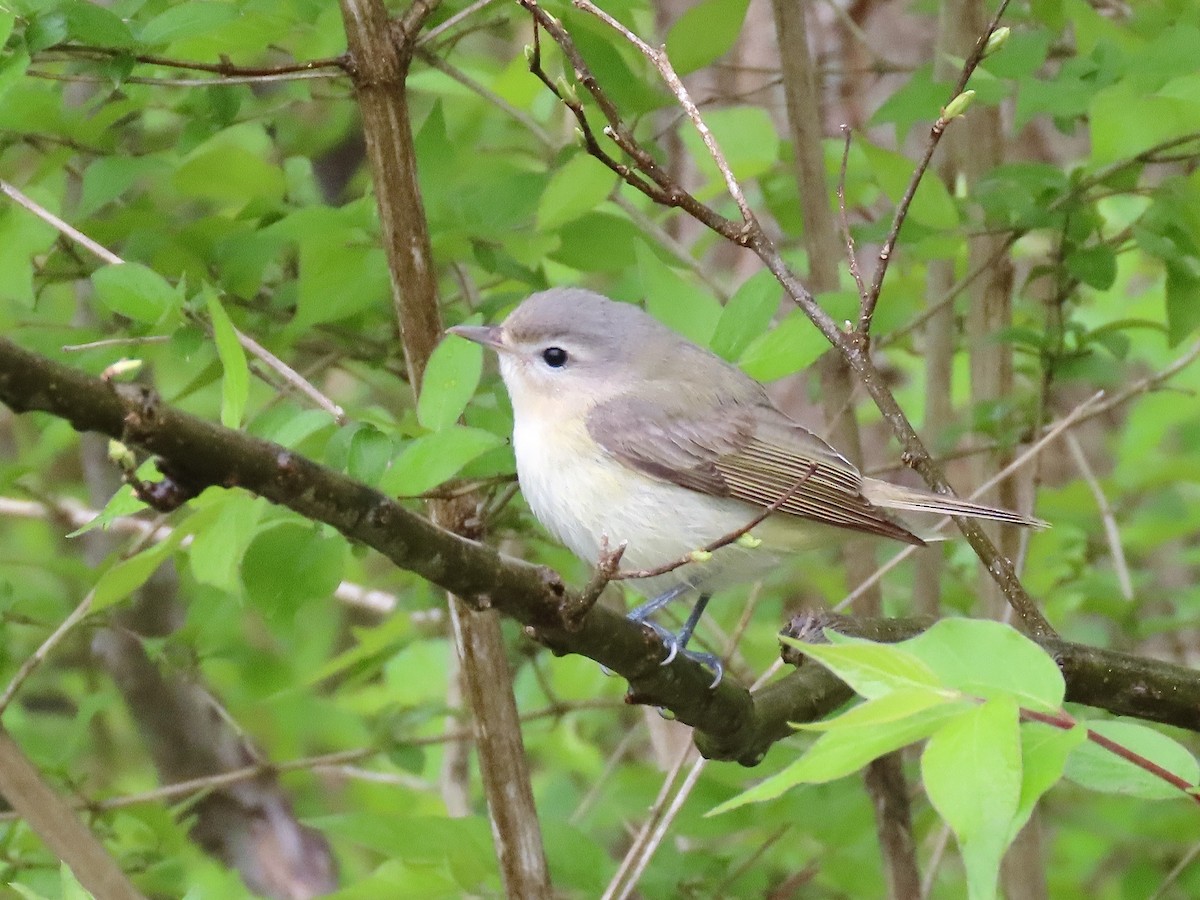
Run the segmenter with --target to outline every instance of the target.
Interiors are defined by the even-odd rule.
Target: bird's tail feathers
[[[1040,529],[1049,527],[1049,523],[1041,519],[1016,512],[973,502],[950,495],[934,493],[918,489],[910,488],[871,478],[864,478],[862,486],[863,495],[873,504],[889,509],[985,519]]]

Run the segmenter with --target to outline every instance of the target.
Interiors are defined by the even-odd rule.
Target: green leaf
[[[246,550],[253,538],[267,506],[264,500],[240,491],[225,491],[213,498],[213,503],[219,510],[211,526],[197,532],[187,550],[190,572],[197,582],[209,585],[230,593],[236,592],[240,586],[240,564]]]
[[[759,381],[770,382],[801,371],[814,363],[830,345],[807,317],[798,310],[792,310],[771,330],[752,339],[738,361],[738,366],[749,375]]]
[[[374,487],[386,470],[394,449],[390,438],[374,426],[365,423],[356,429],[351,439],[348,456],[348,475]]]
[[[1136,155],[1152,147],[1200,129],[1200,104],[1193,99],[1148,94],[1141,90],[1134,79],[1122,79],[1095,94],[1088,109],[1093,166],[1104,166]]]
[[[1066,778],[1094,791],[1132,795],[1147,799],[1174,799],[1187,797],[1183,791],[1138,765],[1122,757],[1089,740],[1080,744],[1071,754],[1066,767]],[[1133,722],[1115,720],[1089,723],[1091,730],[1195,786],[1200,780],[1200,768],[1195,757],[1184,747],[1170,738],[1150,728]]]
[[[1168,326],[1168,343],[1174,347],[1184,340],[1200,326],[1200,278],[1189,268],[1176,262],[1168,261],[1166,265],[1166,314]]]
[[[241,559],[241,579],[248,599],[261,609],[274,612],[292,611],[307,601],[331,597],[341,580],[348,548],[345,540],[339,536],[327,535],[311,524],[288,521],[258,533]]]
[[[1022,768],[1022,780],[1019,806],[1008,835],[1010,843],[1029,819],[1037,802],[1044,793],[1061,779],[1069,756],[1073,750],[1086,740],[1086,729],[1082,727],[1064,730],[1039,722],[1024,722],[1021,726]]]
[[[779,160],[781,143],[774,123],[766,111],[758,107],[739,106],[705,111],[704,119],[735,177],[741,181],[750,180],[771,170]],[[726,184],[698,133],[690,127],[683,132],[683,141],[696,165],[706,178],[704,193],[710,195],[725,195]]]
[[[781,637],[782,642],[795,647],[819,662],[848,684],[857,693],[869,699],[878,697],[898,689],[938,689],[944,687],[935,672],[922,660],[900,646],[861,641],[833,645],[804,643],[789,637]]]
[[[0,9],[0,46],[7,44],[8,40],[12,33],[16,18],[15,14],[10,8]]]
[[[78,211],[81,216],[90,216],[102,207],[120,197],[143,176],[158,169],[157,163],[141,158],[132,158],[120,156],[105,156],[97,158],[89,165],[84,173]]]
[[[373,307],[381,309],[386,307],[390,291],[390,284],[385,255],[378,247],[367,245],[365,236],[355,234],[354,230],[339,226],[318,237],[301,239],[299,247],[299,275],[297,313],[291,327],[299,331],[319,324],[347,319]]]
[[[875,126],[887,123],[895,123],[897,139],[902,144],[910,129],[918,122],[934,122],[939,116],[943,105],[949,96],[950,86],[933,80],[932,67],[924,64],[905,79],[899,88],[885,99],[871,117],[870,124]]]
[[[832,719],[805,723],[793,723],[793,727],[807,731],[831,731],[847,728],[886,725],[912,716],[934,706],[960,702],[959,698],[942,691],[925,688],[900,688],[854,706],[846,712]]]
[[[458,425],[451,425],[444,429],[415,439],[406,446],[381,480],[378,488],[389,495],[414,496],[421,494],[453,477],[468,463],[502,443],[502,439],[490,432]]]
[[[98,299],[111,311],[140,323],[151,324],[159,322],[168,311],[178,308],[181,301],[179,291],[157,273],[138,263],[120,263],[106,266],[95,271],[91,277]]]
[[[189,196],[208,200],[230,210],[239,211],[255,200],[274,205],[282,201],[286,184],[283,169],[249,149],[236,143],[219,141],[194,153],[174,172],[173,182],[180,191]]]
[[[93,900],[93,895],[82,886],[69,866],[65,862],[60,864],[61,900]]]
[[[36,53],[58,43],[65,41],[69,33],[65,11],[60,8],[51,7],[47,10],[38,12],[25,29],[25,39],[26,47],[29,53]]]
[[[420,395],[417,406],[417,417],[422,426],[432,431],[439,431],[452,425],[459,419],[476,390],[482,373],[483,349],[479,344],[459,338],[451,337],[442,341],[434,350],[429,359],[423,376]]]
[[[726,360],[733,361],[756,339],[766,334],[772,320],[780,305],[781,291],[778,283],[770,272],[764,270],[746,280],[727,302],[722,310],[710,345],[712,350]]]
[[[1094,246],[1074,249],[1066,258],[1064,262],[1068,272],[1089,286],[1101,290],[1108,290],[1116,280],[1117,272],[1117,261],[1115,251],[1105,243]]]
[[[985,698],[1011,697],[1021,706],[1041,711],[1055,711],[1061,708],[1065,692],[1065,685],[1060,669],[1041,647],[1008,625],[990,620],[952,618],[939,621],[925,632],[898,645],[929,666],[941,683],[969,695]]]
[[[105,7],[98,4],[78,0],[65,5],[64,9],[70,37],[81,43],[110,48],[123,48],[132,46],[134,40],[128,26],[120,17]]]
[[[536,216],[537,228],[543,231],[549,231],[575,219],[604,202],[613,191],[617,176],[597,160],[581,151],[555,169],[544,190],[539,201]]]
[[[181,39],[201,36],[218,26],[234,20],[238,13],[238,8],[233,4],[203,0],[193,0],[170,6],[143,26],[138,35],[139,41],[146,45],[162,45]]]
[[[996,897],[1000,863],[1007,845],[1010,825],[1017,813],[1021,799],[1022,773],[1017,705],[1011,699],[999,698],[961,712],[930,737],[921,759],[922,780],[930,802],[955,833],[966,869],[970,897],[974,900]]]
[[[223,369],[221,422],[228,428],[237,428],[242,424],[249,393],[249,371],[244,351],[239,341],[237,332],[219,300],[215,290],[205,289],[206,303],[213,328],[213,336]]]
[[[944,183],[938,178],[922,178],[908,211],[908,218],[914,222],[936,230],[950,230],[958,226],[959,218],[957,208]],[[866,158],[872,175],[893,204],[898,204],[907,188],[916,164],[901,154],[863,142],[861,148]]]
[[[29,54],[21,50],[0,55],[0,100],[4,97],[12,87],[22,81],[31,61]]]
[[[950,703],[924,709],[906,717],[884,725],[874,722],[827,731],[818,738],[803,757],[759,784],[713,809],[708,815],[716,815],[746,804],[774,799],[799,784],[828,782],[855,772],[879,757],[929,736],[961,712],[961,704]]]
[[[96,613],[124,599],[141,587],[166,559],[176,551],[185,538],[209,527],[217,517],[220,507],[213,505],[198,508],[173,530],[168,537],[131,557],[118,561],[103,572],[97,580],[93,589],[92,613]]]
[[[676,270],[668,266],[642,241],[636,244],[636,255],[641,285],[647,311],[674,330],[696,343],[706,345],[712,337],[721,314],[721,308],[713,297],[692,283]]]
[[[750,0],[704,0],[693,5],[682,14],[671,27],[667,35],[666,48],[672,66],[679,75],[686,75],[712,63],[730,50],[736,44]]]

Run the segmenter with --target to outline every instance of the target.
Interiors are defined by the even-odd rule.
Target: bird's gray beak
[[[503,349],[500,326],[482,326],[461,325],[448,328],[446,333],[453,334],[497,351]]]

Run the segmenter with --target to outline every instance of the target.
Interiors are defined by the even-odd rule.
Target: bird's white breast
[[[519,408],[514,431],[514,447],[522,492],[538,520],[557,538],[583,560],[594,565],[599,558],[602,534],[612,548],[623,541],[628,545],[621,566],[625,570],[651,568],[682,557],[745,525],[754,515],[755,509],[738,501],[709,496],[646,476],[613,458],[591,438],[581,417],[572,420]],[[651,597],[680,583],[711,588],[757,576],[777,560],[768,550],[729,546],[718,552],[710,563],[691,563],[665,575],[630,584]]]

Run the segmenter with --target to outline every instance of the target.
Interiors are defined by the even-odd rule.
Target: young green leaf
[[[820,333],[800,310],[793,310],[783,317],[775,327],[752,338],[742,352],[738,361],[739,367],[753,378],[765,382],[770,382],[801,371],[816,361],[828,348],[828,344]]]
[[[348,475],[374,487],[386,470],[394,449],[391,439],[378,429],[368,423],[361,423],[352,436],[348,452],[347,469]]]
[[[1095,791],[1132,795],[1146,799],[1173,799],[1185,797],[1185,793],[1160,777],[1088,739],[1076,747],[1067,761],[1066,778]],[[1195,786],[1200,782],[1200,768],[1195,757],[1184,747],[1170,738],[1148,727],[1133,722],[1113,720],[1088,723],[1092,730]]]
[[[1029,819],[1039,798],[1062,778],[1067,760],[1072,751],[1086,740],[1086,729],[1081,726],[1066,731],[1040,722],[1025,722],[1021,724],[1022,780],[1019,807],[1011,825],[1008,837],[1010,843]]]
[[[146,23],[138,35],[140,42],[147,45],[163,45],[175,40],[201,35],[233,19],[238,13],[236,6],[209,0],[191,0],[186,2],[170,6]]]
[[[943,684],[970,695],[981,697],[1011,696],[1020,706],[1042,711],[1055,711],[1061,708],[1065,692],[1065,685],[1060,669],[1042,648],[1010,626],[991,620],[952,618],[939,621],[925,632],[898,645],[929,666]]]
[[[784,636],[783,641],[815,659],[844,681],[861,696],[871,699],[898,689],[937,689],[944,686],[933,670],[924,662],[898,645],[879,644],[867,641],[836,645],[822,644],[809,644]]]
[[[249,394],[249,371],[244,351],[239,341],[238,334],[214,290],[205,289],[206,303],[213,328],[213,336],[223,369],[221,422],[228,428],[238,428],[242,422]]]
[[[617,176],[597,160],[584,153],[578,153],[565,163],[557,167],[548,182],[539,200],[536,218],[537,228],[541,231],[550,231],[590,211],[607,199],[614,187]]]
[[[680,75],[688,74],[712,63],[732,48],[741,30],[750,0],[703,0],[685,11],[672,26],[667,36],[666,49],[674,69]]]
[[[921,758],[922,779],[930,802],[955,833],[967,873],[970,900],[987,900],[996,896],[1000,863],[1006,848],[1011,823],[1019,808],[1022,783],[1018,707],[1010,698],[997,698],[965,711],[931,736]]]
[[[259,533],[246,549],[241,561],[241,579],[248,599],[258,607],[269,612],[285,612],[294,610],[306,601],[330,596],[341,581],[348,550],[346,540],[339,535],[329,535],[307,523],[284,521]]]
[[[246,549],[254,537],[260,520],[266,508],[266,501],[241,491],[226,491],[211,497],[212,505],[218,509],[217,516],[212,525],[197,532],[187,551],[190,572],[196,581],[232,593],[240,588],[240,563]]]
[[[91,278],[97,297],[103,305],[113,312],[143,324],[156,324],[168,311],[179,306],[181,299],[178,291],[156,272],[138,263],[120,263],[103,267],[94,272]]]
[[[722,310],[710,345],[713,352],[730,361],[735,361],[752,341],[766,333],[780,303],[781,291],[772,274],[764,270],[746,280],[727,302]]]
[[[644,242],[638,241],[635,251],[642,292],[648,311],[658,319],[697,343],[707,344],[712,338],[722,311],[714,298],[696,286],[677,270],[667,265]]]
[[[482,372],[483,348],[470,341],[452,337],[444,340],[435,348],[426,366],[417,407],[417,420],[430,431],[439,431],[453,425],[459,418],[477,389]]]
[[[415,496],[425,492],[451,478],[469,462],[502,443],[501,439],[490,432],[462,426],[452,425],[446,429],[416,438],[406,446],[380,481],[379,490],[391,495]]]
[[[774,799],[799,784],[823,783],[852,774],[879,757],[927,737],[963,712],[960,704],[945,704],[924,709],[885,725],[870,723],[832,729],[821,735],[801,758],[773,776],[713,809],[708,815],[716,815],[746,804]]]
[[[124,599],[140,588],[167,558],[177,550],[185,538],[209,527],[219,514],[220,506],[201,506],[175,528],[167,538],[128,558],[118,561],[103,572],[96,581],[93,591],[92,613],[98,612]]]

